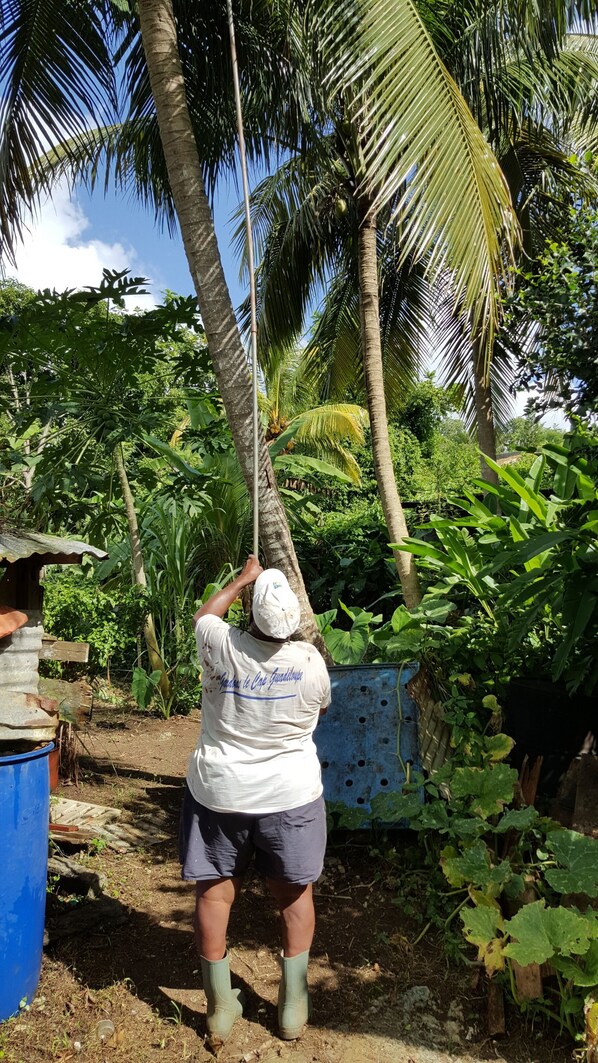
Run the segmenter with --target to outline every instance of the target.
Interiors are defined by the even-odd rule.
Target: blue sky
[[[172,236],[158,230],[150,212],[146,212],[134,199],[124,199],[111,192],[107,197],[99,190],[90,195],[84,187],[72,193],[63,185],[56,189],[52,201],[44,204],[17,252],[17,269],[8,268],[5,272],[34,288],[76,288],[99,283],[103,268],[122,269],[128,268],[136,275],[146,276],[150,283],[150,296],[135,297],[131,305],[146,309],[160,301],[161,294],[166,288],[184,295],[193,293],[193,287],[178,231]],[[215,225],[224,268],[234,307],[238,306],[247,294],[239,280],[239,263],[234,254],[232,235],[234,228],[231,218],[239,203],[241,194],[232,181],[222,181],[216,195],[214,207]],[[527,397],[526,392],[519,392],[514,401],[514,414],[522,413]],[[562,416],[558,412],[544,418],[545,422],[565,427]]]
[[[98,190],[91,195],[82,187],[77,194],[77,201],[91,223],[86,235],[111,243],[122,242],[134,248],[158,291],[168,288],[181,294],[191,294],[193,287],[178,229],[172,236],[157,227],[152,214],[132,198],[124,200],[112,191],[106,198]],[[226,277],[235,307],[241,301],[245,294],[239,282],[239,262],[233,255],[232,236],[235,227],[230,219],[239,202],[240,194],[231,181],[221,181],[214,207],[215,225]]]
[[[146,276],[150,282],[153,299],[159,301],[161,292],[168,289],[184,294],[192,293],[193,287],[180,237],[177,230],[172,236],[157,227],[152,214],[131,197],[123,197],[112,191],[106,196],[100,188],[91,195],[83,185],[71,193],[65,184],[57,188],[51,200],[43,205],[17,253],[17,268],[6,267],[6,273],[35,288],[55,288],[80,287],[100,282],[102,268],[131,269],[134,274]],[[215,224],[225,272],[234,305],[238,306],[246,294],[239,280],[239,260],[234,256],[232,236],[235,226],[230,219],[239,202],[240,192],[231,180],[220,181],[214,205]]]

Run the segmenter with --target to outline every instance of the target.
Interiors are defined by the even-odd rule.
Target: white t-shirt
[[[192,794],[199,803],[213,810],[261,814],[290,810],[317,799],[322,793],[321,771],[312,735],[317,724],[320,710],[330,703],[330,683],[324,659],[313,645],[301,641],[278,643],[263,641],[228,624],[213,614],[198,619],[195,630],[202,671],[202,721],[198,744],[190,762],[187,781]]]

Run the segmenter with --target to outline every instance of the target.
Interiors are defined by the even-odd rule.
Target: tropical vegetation
[[[517,1004],[516,967],[550,962],[555,982],[544,999],[529,1005],[581,1037],[597,983],[596,843],[552,821],[547,797],[526,805],[518,778],[510,701],[514,683],[540,679],[570,699],[596,697],[598,621],[598,438],[596,434],[596,116],[598,4],[585,0],[483,3],[479,0],[234,0],[247,152],[256,176],[251,199],[257,263],[259,385],[258,474],[260,550],[265,561],[286,571],[302,602],[302,631],[338,664],[418,661],[448,734],[451,755],[439,772],[412,776],[402,793],[377,795],[368,811],[330,810],[345,828],[367,819],[379,839],[378,862],[399,863],[382,830],[407,821],[418,837],[418,862],[409,887],[397,869],[398,903],[417,888],[426,924],[442,926],[448,949],[461,958],[473,946],[491,978],[502,979]],[[7,1],[0,26],[0,242],[9,265],[28,217],[63,178],[136,196],[163,225],[180,230],[195,295],[168,294],[151,311],[130,311],[130,299],[146,292],[146,279],[106,268],[97,286],[80,291],[32,291],[10,279],[0,284],[0,521],[85,538],[106,550],[107,560],[45,577],[46,623],[55,635],[90,643],[89,674],[128,686],[141,712],[187,713],[199,705],[202,690],[189,620],[201,601],[232,576],[251,549],[253,444],[246,305],[235,312],[225,280],[211,210],[219,179],[235,171],[237,135],[225,1],[103,0],[99,3]],[[228,619],[245,624],[248,602],[235,602]],[[529,392],[528,409],[514,417],[514,395]],[[546,410],[560,412],[560,429],[541,423]],[[248,260],[244,227],[239,225],[238,258]]]

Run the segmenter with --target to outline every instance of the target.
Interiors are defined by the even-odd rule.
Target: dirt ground
[[[204,1044],[205,999],[192,934],[193,887],[180,881],[176,845],[178,812],[187,760],[196,742],[198,719],[193,717],[164,721],[101,705],[82,736],[79,786],[61,786],[60,796],[123,808],[122,818],[131,822],[162,812],[167,816],[167,840],[121,855],[97,844],[81,854],[84,864],[106,875],[105,894],[122,906],[122,924],[63,938],[46,949],[38,994],[29,1009],[0,1027],[0,1059],[5,1063],[37,1063],[42,1060],[131,1063],[213,1060]],[[413,948],[422,925],[402,913],[393,880],[380,879],[368,832],[330,838],[324,874],[316,888],[318,921],[309,974],[314,1006],[313,1021],[300,1041],[288,1044],[277,1039],[275,1005],[279,976],[277,919],[256,875],[249,875],[238,907],[232,915],[229,938],[233,981],[248,993],[247,1011],[219,1056],[221,1063],[446,1063],[498,1060],[507,1063],[563,1063],[572,1059],[572,1047],[548,1028],[524,1021],[515,1011],[507,1014],[509,1037],[494,1042],[485,1032],[486,993],[474,967],[447,963],[439,936],[432,930]],[[99,1042],[97,1028],[102,1019],[111,1019],[116,1031],[110,1043]],[[78,903],[62,894],[58,904]]]

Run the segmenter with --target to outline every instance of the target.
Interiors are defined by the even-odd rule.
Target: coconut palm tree
[[[552,218],[574,189],[588,192],[589,176],[572,161],[572,156],[583,155],[584,140],[595,126],[594,101],[598,84],[598,4],[593,0],[548,0],[540,6],[468,1],[442,7],[443,25],[433,17],[429,23],[430,34],[500,161],[522,229],[521,252],[532,255],[545,238]],[[495,413],[503,419],[509,408],[513,370],[497,336],[494,367],[490,363],[474,330],[469,330],[446,363],[449,376],[468,385],[470,423],[475,421],[481,453],[496,459]],[[482,476],[492,483],[496,475],[481,458]]]
[[[209,349],[246,481],[252,482],[251,407],[248,366],[224,276],[187,99],[172,3],[143,2],[138,5],[139,23],[133,14],[123,23],[121,5],[102,4],[46,3],[39,18],[38,5],[14,0],[5,15],[0,56],[0,77],[8,84],[1,106],[0,174],[7,175],[0,201],[3,246],[10,249],[19,230],[22,204],[30,204],[62,174],[92,172],[102,151],[114,165],[122,187],[132,181],[139,194],[172,220],[177,215],[201,311]],[[285,570],[300,599],[305,633],[315,638],[317,634],[264,437],[260,441],[260,539],[268,563]],[[230,107],[228,124],[223,103],[231,100],[219,63],[221,76],[208,99],[208,120],[219,129],[211,128],[209,144],[218,143],[219,155],[205,158],[212,182],[220,165],[234,149],[234,124]],[[211,31],[210,57],[227,55],[221,40],[226,26],[224,4],[220,5],[220,22],[209,5],[204,5],[204,26],[191,19],[193,5],[179,3],[180,23],[188,28],[187,57],[203,54],[192,39],[197,30]],[[120,58],[125,61],[132,108],[124,128],[117,123],[114,65],[108,44],[121,31]],[[289,64],[264,63],[264,41],[258,35],[255,82],[281,85],[272,75]],[[200,109],[197,92],[194,115],[205,115],[206,69]],[[199,64],[187,62],[192,84]],[[52,138],[62,139],[59,149],[52,148]]]
[[[571,161],[570,123],[593,97],[598,73],[596,40],[568,32],[582,11],[590,21],[595,4],[553,3],[549,11],[471,1],[446,7],[435,3],[422,8],[440,53],[451,66],[484,132],[491,137],[520,218],[527,251],[536,231],[545,232],[546,206],[564,185],[567,190],[580,175]],[[261,250],[260,277],[261,317],[266,344],[305,330],[305,313],[313,298],[314,286],[327,288],[323,311],[306,355],[329,397],[360,385],[367,353],[358,313],[360,282],[358,236],[360,229],[359,208],[355,198],[355,154],[351,127],[342,112],[328,114],[321,133],[312,135],[308,162],[304,154],[285,161],[276,174],[264,181],[254,193],[254,214]],[[445,275],[433,292],[421,260],[407,263],[402,253],[403,230],[392,222],[396,207],[391,203],[380,217],[377,234],[380,299],[380,326],[387,405],[392,404],[417,364],[417,352],[435,336],[442,349],[446,380],[464,383],[470,422],[476,426],[481,454],[495,455],[494,408],[502,414],[509,408],[511,372],[498,343],[493,346],[465,314],[460,325],[454,313],[455,294]],[[494,475],[481,457],[482,474],[490,479]],[[492,368],[489,353],[497,354]]]
[[[359,224],[361,311],[369,356],[367,382],[378,468],[391,536],[398,541],[404,536],[384,426],[385,419],[379,330],[376,240],[378,211],[395,198],[404,233],[402,255],[428,256],[428,269],[439,274],[449,269],[457,292],[477,329],[491,335],[496,325],[496,296],[506,275],[506,252],[517,240],[517,228],[498,166],[456,87],[438,57],[413,0],[307,0],[302,12],[264,1],[250,4],[249,38],[259,15],[268,15],[286,44],[273,62],[246,67],[248,109],[262,117],[255,143],[263,144],[282,127],[287,147],[298,148],[315,86],[326,95],[324,114],[340,109],[351,128]],[[234,141],[223,101],[231,97],[218,78],[223,69],[223,33],[215,44],[213,6],[168,0],[138,0],[139,21],[128,11],[119,59],[126,61],[130,108],[124,128],[113,129],[115,85],[103,62],[109,58],[104,38],[125,4],[43,4],[47,33],[39,32],[38,5],[26,0],[11,0],[4,22],[0,74],[7,89],[3,98],[0,172],[14,173],[0,200],[0,223],[5,244],[20,216],[20,208],[62,172],[95,174],[101,153],[107,154],[122,186],[133,186],[162,213],[178,220],[197,293],[211,356],[245,477],[251,483],[251,410],[246,359],[222,270],[206,190],[202,161],[212,175]],[[306,618],[310,613],[264,439],[260,441],[260,535],[268,562],[283,567],[299,591]],[[52,132],[63,140],[43,166],[37,161]],[[197,72],[211,55],[217,58],[208,81],[197,85]],[[206,124],[206,113],[212,148],[197,135]],[[410,601],[417,601],[417,590],[411,579]],[[80,37],[85,47],[73,47]]]
[[[432,309],[429,284],[412,259],[401,263],[397,241],[384,239],[392,227],[392,204],[380,212],[375,251],[375,293],[371,291],[364,273],[370,242],[362,240],[362,222],[355,194],[358,181],[350,151],[345,147],[347,132],[335,131],[309,143],[310,150],[284,161],[276,172],[261,182],[251,197],[259,260],[258,289],[260,318],[259,351],[262,363],[268,366],[272,350],[286,349],[304,330],[316,287],[327,292],[315,331],[302,354],[300,366],[302,378],[327,401],[356,396],[367,405],[370,420],[375,472],[390,542],[400,543],[408,532],[394,473],[388,436],[387,409],[398,405],[422,363],[422,337],[428,330]],[[407,604],[416,605],[419,595],[414,562],[398,549],[394,557]],[[379,272],[392,283],[379,283]],[[375,294],[376,309],[370,304]]]

